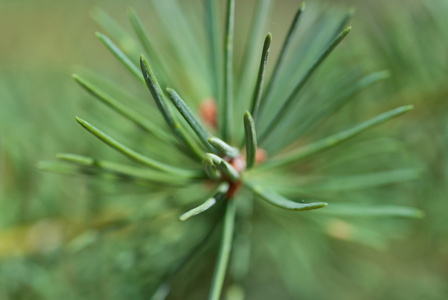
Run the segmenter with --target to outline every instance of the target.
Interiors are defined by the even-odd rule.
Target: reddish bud
[[[199,109],[200,115],[205,122],[211,127],[215,129],[217,128],[217,106],[216,101],[212,98],[208,98],[201,103]]]

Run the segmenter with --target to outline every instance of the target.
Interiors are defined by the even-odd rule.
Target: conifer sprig
[[[200,39],[191,32],[197,23],[188,21],[175,0],[153,2],[155,9],[165,24],[169,24],[166,20],[176,17],[185,28],[178,28],[182,33],[177,36],[173,28],[164,36],[175,46],[172,59],[158,49],[156,42],[134,10],[130,9],[127,14],[139,42],[132,42],[133,48],[140,43],[146,54],[134,57],[135,48],[123,49],[123,39],[128,35],[103,12],[98,12],[96,18],[108,35],[97,33],[98,38],[140,83],[144,83],[166,124],[159,124],[151,119],[146,119],[140,111],[132,109],[105,86],[91,81],[81,75],[73,75],[74,80],[98,100],[149,133],[149,138],[160,142],[153,150],[163,157],[167,149],[173,147],[178,155],[169,156],[165,162],[132,150],[82,119],[76,118],[79,124],[102,142],[142,166],[137,167],[74,154],[59,154],[57,158],[66,163],[42,163],[41,169],[55,172],[87,174],[100,177],[109,175],[148,183],[152,186],[169,187],[165,193],[170,194],[193,183],[204,183],[202,189],[214,188],[204,202],[191,205],[192,208],[178,218],[182,221],[204,218],[214,208],[223,210],[221,242],[212,281],[209,299],[215,300],[221,297],[228,264],[231,254],[235,225],[239,210],[238,201],[247,201],[242,195],[259,199],[271,206],[292,211],[322,210],[322,215],[384,217],[420,217],[421,213],[415,209],[390,205],[374,207],[342,204],[331,209],[334,199],[312,202],[304,199],[323,199],[304,193],[299,178],[306,175],[297,171],[299,162],[349,141],[363,132],[411,110],[413,106],[403,106],[384,113],[344,131],[338,132],[315,142],[302,141],[303,147],[283,149],[296,140],[284,140],[278,131],[288,129],[299,136],[313,125],[337,113],[342,106],[359,91],[387,77],[389,72],[381,71],[356,79],[343,79],[341,84],[330,83],[329,101],[308,110],[298,97],[306,90],[307,84],[322,64],[350,32],[351,27],[345,27],[353,14],[352,10],[336,25],[329,29],[331,39],[310,66],[303,73],[292,89],[284,89],[283,77],[296,78],[295,73],[288,73],[287,63],[291,60],[293,66],[305,60],[301,55],[287,56],[293,48],[296,31],[305,11],[304,3],[298,8],[271,73],[267,72],[269,51],[273,40],[270,32],[266,36],[262,49],[254,50],[265,34],[260,28],[268,18],[271,0],[260,0],[244,57],[244,61],[238,73],[234,70],[235,32],[235,0],[227,0],[225,25],[219,21],[219,6],[216,0],[205,0],[207,43],[201,48]],[[390,174],[387,181],[376,180],[377,185],[415,178],[415,172]],[[217,106],[217,113],[209,106],[208,119],[201,110],[202,99],[198,99],[198,95],[212,96],[211,103]],[[291,114],[297,107],[306,108],[299,127]],[[251,74],[250,58],[256,51],[257,58],[261,54],[258,70]],[[184,162],[184,152],[191,154],[196,160],[180,167]],[[244,136],[245,150],[236,144]],[[316,189],[315,185],[304,181],[303,185]],[[279,146],[273,151],[267,151],[272,144]],[[257,79],[252,87],[247,78]],[[224,36],[218,35],[223,24]],[[325,190],[325,183],[316,187]],[[276,156],[276,150],[284,152]]]

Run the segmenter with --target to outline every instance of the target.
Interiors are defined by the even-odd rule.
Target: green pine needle
[[[234,233],[236,210],[236,204],[234,200],[229,200],[227,203],[226,212],[224,217],[223,232],[217,261],[212,281],[212,285],[209,297],[209,300],[219,300],[222,290],[232,247],[233,237]]]
[[[222,200],[225,195],[229,189],[229,185],[226,181],[220,185],[216,191],[214,196],[206,200],[205,202],[198,206],[181,215],[179,218],[180,221],[185,221],[191,218],[192,217],[197,215],[206,211],[215,205],[221,200]]]
[[[210,55],[211,65],[211,70],[213,78],[213,95],[215,99],[219,99],[220,73],[220,51],[219,30],[219,23],[218,0],[206,0],[206,26],[208,38]]]
[[[165,97],[159,84],[155,76],[146,59],[141,54],[140,60],[140,64],[143,77],[146,83],[149,90],[152,95],[155,102],[166,122],[180,140],[182,140],[192,151],[201,161],[204,157],[204,153],[195,142],[182,127],[180,123],[177,120],[167,103]]]
[[[128,11],[128,16],[130,20],[134,30],[141,44],[146,52],[153,60],[154,61],[160,61],[156,56],[155,58],[156,53],[150,42],[149,36],[136,12],[134,9],[130,8]]]
[[[269,98],[271,93],[279,78],[280,71],[283,64],[285,60],[294,35],[298,27],[300,21],[305,10],[306,5],[304,1],[299,8],[290,26],[288,33],[284,42],[282,46],[280,55],[277,59],[273,72],[266,88],[265,95],[263,96],[264,100],[261,105],[259,109],[261,114],[265,107],[266,103]]]
[[[96,34],[99,39],[124,66],[139,80],[143,83],[144,83],[141,73],[137,66],[128,58],[112,40],[105,35],[101,33],[97,32]]]
[[[143,55],[141,55],[140,60],[141,72],[149,90],[152,95],[155,102],[166,122],[173,130],[179,137],[182,137],[178,129],[180,125],[176,123],[175,119],[171,110],[167,104],[164,98],[163,92],[149,64]]]
[[[347,25],[349,22],[353,17],[356,11],[356,8],[353,7],[349,9],[346,14],[341,20],[339,24],[335,30],[334,35],[333,33],[332,38],[336,37]]]
[[[160,162],[142,155],[134,151],[113,139],[87,122],[80,118],[76,117],[77,122],[82,126],[88,131],[103,142],[132,160],[155,169],[169,173],[190,178],[197,178],[198,174],[196,171],[191,171],[174,167],[161,163]]]
[[[133,122],[140,127],[162,140],[169,141],[173,141],[173,138],[157,125],[153,123],[149,120],[133,110],[129,108],[108,94],[92,83],[77,74],[73,74],[73,77],[77,83],[103,103],[105,104],[118,113],[122,115]]]
[[[255,57],[258,51],[259,41],[264,37],[267,24],[269,24],[269,18],[273,11],[272,6],[274,0],[260,0],[254,13],[254,17],[251,24],[242,61],[242,65],[239,76],[239,87],[237,100],[243,104],[247,105],[250,101],[247,101],[251,91],[246,87],[250,86],[253,76],[252,71],[259,62]],[[246,106],[241,106],[240,108],[245,107]]]
[[[37,169],[41,171],[59,174],[65,175],[76,176],[82,175],[93,176],[97,178],[108,180],[112,179],[113,180],[123,180],[123,177],[115,176],[107,176],[111,174],[102,173],[97,170],[93,169],[89,169],[78,165],[63,163],[64,162],[46,161],[40,161],[37,165]]]
[[[66,161],[82,166],[89,167],[93,170],[107,172],[128,178],[132,178],[136,180],[140,180],[147,181],[154,184],[175,185],[184,185],[189,181],[186,178],[146,169],[137,168],[126,165],[108,161],[95,159],[94,158],[73,154],[58,154],[56,158]]]
[[[236,158],[240,155],[240,151],[236,148],[229,145],[227,143],[216,137],[211,137],[207,140],[212,146],[218,150],[218,152],[226,156],[228,156],[232,158]]]
[[[226,161],[220,157],[216,155],[211,153],[207,153],[206,156],[212,160],[214,165],[220,169],[232,182],[236,182],[240,179],[240,175],[237,170],[236,170]]]
[[[323,202],[307,203],[300,203],[292,201],[282,196],[271,190],[262,187],[262,186],[254,184],[249,181],[244,182],[254,193],[256,195],[263,200],[277,207],[289,210],[300,211],[312,210],[322,208],[327,206],[328,204]]]
[[[246,169],[251,169],[255,164],[256,160],[257,144],[257,140],[254,121],[250,113],[246,112],[244,115],[244,123],[246,142]]]
[[[206,173],[210,179],[218,180],[219,179],[222,177],[220,172],[216,166],[213,161],[210,157],[206,157],[203,162],[203,166]]]
[[[355,203],[335,203],[330,205],[327,209],[323,210],[319,210],[318,212],[326,215],[342,217],[393,217],[416,218],[424,218],[424,212],[418,209],[411,207],[400,206],[392,205],[371,205]]]
[[[324,120],[335,113],[341,108],[358,93],[370,86],[380,81],[390,77],[390,71],[379,71],[368,75],[358,80],[354,83],[349,85],[348,87],[344,87],[341,92],[337,93],[320,106],[314,114],[312,114],[305,119],[301,123],[295,130],[295,135],[289,140],[285,139],[281,146],[282,148],[290,144],[291,141],[294,141],[306,131],[313,127],[313,125]],[[273,154],[274,150],[269,152]]]
[[[208,140],[211,135],[203,126],[199,120],[181,98],[173,89],[167,88],[167,91],[172,102],[179,112],[184,118],[199,138],[208,151],[216,151],[210,144]]]
[[[165,70],[166,66],[160,58],[156,51],[152,46],[149,36],[135,10],[131,8],[128,11],[128,16],[134,30],[137,36],[140,43],[148,56],[154,64],[157,69],[161,71]],[[166,75],[164,72],[160,72],[158,76],[162,78],[162,82],[166,82]]]
[[[413,109],[412,105],[404,106],[391,110],[356,126],[350,129],[333,135],[329,137],[304,147],[286,155],[283,157],[271,160],[261,167],[264,170],[286,166],[296,163],[312,155],[336,146],[375,126],[383,123],[393,118],[403,114]]]
[[[260,142],[261,143],[268,138],[268,136],[272,134],[274,130],[285,116],[289,110],[291,105],[298,94],[321,64],[337,46],[343,39],[347,36],[351,29],[351,27],[348,27],[342,32],[332,41],[308,70],[297,84],[294,89],[288,97],[267,127],[266,131],[261,134],[259,138]]]
[[[271,33],[268,33],[264,43],[260,64],[257,81],[255,88],[252,102],[250,111],[255,121],[257,119],[262,93],[265,74],[267,63],[272,37]]]
[[[225,44],[224,81],[224,95],[220,102],[221,102],[219,119],[222,138],[227,141],[231,140],[231,136],[233,120],[233,50],[234,28],[234,22],[235,0],[227,0],[226,32],[225,37]]]

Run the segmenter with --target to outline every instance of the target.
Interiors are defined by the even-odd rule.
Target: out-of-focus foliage
[[[117,155],[105,147],[100,147],[75,124],[74,115],[81,114],[108,126],[117,135],[139,149],[150,148],[151,140],[145,138],[128,123],[94,102],[71,81],[69,68],[74,65],[88,65],[127,85],[132,79],[107,55],[92,33],[98,29],[87,16],[93,5],[91,1],[29,1],[0,1],[1,46],[0,51],[0,299],[146,299],[198,243],[212,231],[213,235],[195,257],[172,280],[175,287],[171,299],[203,299],[207,296],[219,235],[213,224],[222,212],[216,211],[196,222],[178,223],[178,216],[204,197],[193,186],[166,201],[162,192],[149,195],[146,187],[123,182],[110,182],[83,177],[63,177],[36,171],[36,163],[61,151],[80,153],[115,159]],[[448,13],[448,4],[443,1],[421,2],[405,0],[355,3],[358,7],[352,35],[318,75],[330,83],[346,82],[369,71],[390,70],[391,78],[358,94],[356,100],[336,115],[313,129],[312,136],[321,137],[390,108],[410,103],[417,107],[411,115],[381,127],[358,140],[317,159],[307,168],[315,173],[316,188],[309,184],[303,193],[312,193],[324,199],[336,195],[344,200],[369,204],[371,215],[377,205],[397,204],[419,207],[426,213],[425,219],[416,221],[328,215],[321,211],[310,216],[268,209],[256,204],[253,224],[240,223],[229,277],[235,282],[227,291],[227,299],[241,299],[242,285],[247,299],[444,299],[448,291],[446,223],[448,184],[448,91],[445,84],[448,76],[448,22],[444,16]],[[279,42],[297,4],[286,2],[277,5],[272,20],[274,40]],[[138,9],[140,16],[151,13],[145,2],[94,1],[125,25],[123,9],[131,4]],[[309,24],[313,18],[331,23],[346,10],[335,10],[334,3],[310,8]],[[322,99],[331,88],[325,86],[305,96],[311,112],[314,98]],[[250,14],[251,4],[243,3],[238,14]],[[251,235],[252,249],[245,246],[245,235]],[[349,73],[335,72],[336,68],[354,70]],[[241,16],[241,28],[249,28]],[[159,26],[152,20],[145,20],[150,26]],[[311,132],[302,132],[305,142]],[[235,45],[245,44],[240,36]],[[387,173],[380,170],[402,168]],[[272,48],[273,58],[280,49]],[[317,79],[311,86],[320,86]]]

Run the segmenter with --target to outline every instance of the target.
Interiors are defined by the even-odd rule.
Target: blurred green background
[[[183,209],[173,209],[176,203],[158,203],[148,208],[145,188],[125,183],[113,184],[85,177],[70,177],[39,172],[36,168],[37,161],[51,159],[60,151],[114,157],[111,151],[97,144],[74,120],[75,115],[101,120],[119,132],[130,128],[128,124],[106,122],[115,116],[89,98],[72,80],[71,74],[83,66],[100,73],[111,74],[126,84],[129,77],[93,34],[99,29],[89,14],[96,7],[101,7],[126,28],[130,28],[125,11],[130,6],[134,7],[147,24],[152,24],[150,8],[145,1],[0,0],[0,299],[149,299],[165,274],[191,246],[185,236],[197,241],[203,230],[199,223],[185,225],[171,222]],[[424,170],[419,180],[386,188],[403,204],[420,208],[427,214],[423,220],[397,221],[383,228],[390,233],[391,240],[385,245],[352,243],[331,230],[324,248],[321,240],[309,236],[304,242],[315,263],[307,267],[318,271],[312,275],[306,270],[294,270],[294,258],[287,259],[292,246],[268,243],[259,231],[259,247],[268,248],[278,259],[268,259],[254,250],[252,268],[245,285],[247,299],[445,299],[448,294],[448,159],[448,20],[448,1],[423,1],[356,1],[352,0],[324,2],[309,0],[310,10],[328,10],[337,13],[355,5],[357,11],[352,23],[353,31],[339,53],[340,61],[331,63],[343,72],[347,63],[362,61],[365,71],[390,70],[392,75],[388,81],[360,94],[348,113],[356,115],[355,119],[404,104],[414,104],[417,109],[389,126],[381,126],[382,134],[396,137],[406,148],[409,163]],[[178,277],[172,299],[202,299],[208,290],[217,238],[196,265]],[[275,38],[280,41],[297,7],[297,1],[277,1],[270,27]],[[247,28],[244,17],[251,14],[254,1],[237,1],[237,12],[243,28]],[[239,290],[235,288],[227,294],[228,299],[241,299]],[[384,226],[381,219],[370,221],[369,226]],[[308,256],[304,256],[299,268],[307,265]],[[346,223],[337,223],[343,230]]]

